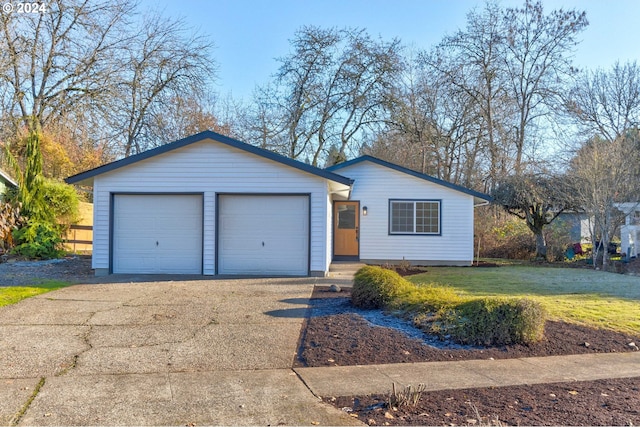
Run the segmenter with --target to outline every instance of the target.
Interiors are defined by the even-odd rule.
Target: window
[[[390,200],[390,209],[389,230],[390,234],[440,234],[440,201],[419,201],[397,200]]]

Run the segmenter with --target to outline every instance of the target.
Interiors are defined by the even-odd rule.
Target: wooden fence
[[[65,249],[74,253],[92,253],[93,226],[89,225],[71,225],[69,230],[64,240],[65,245]]]
[[[70,229],[64,239],[65,249],[74,253],[85,254],[92,253],[93,227],[93,206],[91,203],[81,202],[79,207],[81,219],[78,224],[71,225]]]

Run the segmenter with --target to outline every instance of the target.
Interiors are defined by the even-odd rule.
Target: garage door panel
[[[198,274],[202,272],[202,195],[114,195],[113,273],[157,273]]]
[[[308,271],[309,229],[309,196],[272,195],[266,196],[225,195],[219,197],[218,273],[223,274],[260,274],[283,275],[306,275]]]
[[[156,262],[155,257],[147,257],[129,253],[130,254],[123,254],[122,258],[118,261],[118,269],[117,271],[114,265],[114,273],[124,272],[131,271],[150,271],[154,270]]]
[[[157,269],[159,273],[189,274],[199,274],[201,271],[201,261],[189,256],[172,256],[168,257],[165,257],[157,261],[161,262],[160,267]]]

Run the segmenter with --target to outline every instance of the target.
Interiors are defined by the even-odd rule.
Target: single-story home
[[[397,262],[403,260],[426,265],[470,265],[473,259],[474,207],[489,203],[489,196],[366,155],[324,170],[210,131],[206,131],[67,178],[68,184],[93,185],[94,220],[93,225],[93,267],[98,275],[117,273],[143,273],[326,276],[332,260],[357,260],[370,263]]]
[[[0,200],[1,202],[4,198],[5,194],[7,190],[12,188],[16,188],[18,184],[5,172],[1,169],[0,170]]]

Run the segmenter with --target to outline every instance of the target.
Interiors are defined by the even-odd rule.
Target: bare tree
[[[434,51],[421,57],[424,66],[432,67],[442,76],[441,80],[453,86],[451,92],[461,98],[466,98],[466,103],[472,106],[468,112],[474,115],[475,137],[476,153],[480,152],[485,159],[488,167],[486,180],[490,191],[499,178],[507,174],[509,166],[508,146],[509,142],[506,136],[511,125],[511,118],[513,109],[504,74],[504,60],[505,46],[503,12],[495,3],[487,2],[481,11],[473,10],[467,16],[467,24],[466,28],[444,38]]]
[[[239,118],[239,131],[242,139],[252,144],[260,147],[264,149],[269,149],[282,155],[286,156],[290,154],[289,145],[287,139],[287,116],[284,112],[278,98],[279,94],[276,88],[272,84],[256,87],[253,94],[253,102],[247,107],[240,109]]]
[[[506,33],[505,53],[504,57],[506,77],[510,86],[510,96],[515,103],[517,110],[513,141],[515,148],[515,172],[522,171],[523,154],[541,118],[550,114],[560,103],[562,92],[566,87],[565,83],[574,70],[571,64],[571,54],[573,49],[579,42],[577,38],[580,32],[584,30],[588,24],[586,13],[575,10],[565,11],[561,9],[545,14],[541,0],[526,0],[523,8],[508,8],[503,16]]]
[[[333,80],[329,80],[329,88],[324,80],[326,71],[334,67],[335,54],[341,39],[339,31],[335,29],[322,29],[318,27],[304,27],[297,31],[292,41],[293,53],[287,57],[278,59],[281,65],[276,76],[278,87],[284,91],[280,98],[280,105],[286,116],[287,141],[288,145],[287,156],[296,159],[308,150],[316,132],[321,139],[325,132],[320,122],[324,119],[326,128],[326,117],[332,114],[327,98],[335,86]],[[323,113],[319,117],[315,116],[319,107]]]
[[[86,124],[90,132],[84,136],[92,140],[91,144],[101,151],[119,155],[127,155],[167,141],[151,131],[155,118],[174,112],[170,107],[177,97],[190,98],[203,97],[216,71],[216,64],[210,58],[212,44],[202,36],[192,34],[184,22],[178,19],[167,19],[156,13],[147,13],[140,21],[136,3],[132,0],[54,0],[45,4],[47,10],[37,14],[1,14],[0,19],[0,71],[0,89],[4,138],[16,141],[21,126],[29,131],[55,129],[70,123]]]
[[[477,185],[478,177],[485,183],[484,190],[491,192],[498,181],[516,171],[525,171],[524,156],[535,152],[538,136],[542,134],[543,118],[549,118],[554,111],[567,76],[571,74],[571,50],[577,43],[576,37],[587,24],[584,12],[555,10],[545,15],[540,2],[527,1],[522,9],[502,9],[496,2],[488,1],[483,8],[469,12],[465,27],[446,37],[433,49],[419,55],[417,61],[418,78],[409,80],[410,85],[406,90],[401,86],[396,89],[401,107],[393,113],[392,124],[409,138],[419,142],[420,152],[416,149],[412,161],[423,156],[423,171],[454,181],[460,180],[468,185]]]
[[[570,164],[569,175],[573,185],[572,191],[579,204],[590,219],[590,232],[594,247],[593,251],[594,269],[597,265],[599,249],[603,249],[602,269],[606,271],[608,267],[608,247],[616,228],[622,224],[624,220],[623,216],[613,204],[621,202],[636,202],[640,200],[640,189],[637,184],[640,180],[640,141],[638,130],[633,130],[612,141],[608,141],[597,137],[590,140],[577,152]]]
[[[640,69],[635,61],[623,64],[617,63],[608,71],[601,69],[583,72],[576,81],[565,100],[565,105],[569,114],[582,129],[590,135],[599,135],[610,142],[623,135],[628,129],[640,126]]]
[[[111,117],[113,127],[121,131],[122,150],[125,157],[169,141],[159,139],[154,129],[155,119],[171,111],[170,105],[178,98],[195,98],[206,94],[206,89],[216,73],[217,67],[210,57],[213,45],[207,38],[197,34],[187,34],[187,25],[180,19],[170,19],[156,13],[150,13],[144,17],[142,24],[143,31],[130,40],[125,51],[119,73],[113,77],[117,80],[115,91],[116,108]],[[122,127],[118,128],[118,123],[123,123]]]
[[[274,92],[278,101],[276,108],[285,118],[284,127],[287,147],[286,154],[293,158],[305,157],[311,164],[318,165],[331,146],[337,147],[342,156],[349,150],[358,152],[359,144],[352,146],[365,129],[382,121],[388,93],[401,66],[399,40],[388,42],[373,40],[364,30],[352,29],[326,29],[308,26],[297,31],[292,41],[293,53],[278,60],[281,65],[275,77]],[[277,129],[269,129],[269,134],[281,134]]]
[[[364,149],[366,153],[400,164],[406,167],[456,183],[467,182],[466,172],[469,163],[474,164],[476,155],[471,147],[475,135],[473,122],[476,116],[473,106],[464,92],[460,92],[446,77],[430,68],[409,62],[406,67],[406,71],[391,93],[393,98],[387,129],[376,138],[375,142]]]
[[[18,127],[24,126],[31,130],[33,125],[39,128],[83,104],[100,104],[109,93],[108,86],[111,76],[117,69],[116,52],[128,43],[130,31],[126,30],[129,16],[135,6],[128,0],[91,1],[85,0],[54,0],[47,3],[47,11],[37,14],[0,14],[1,33],[0,48],[6,72],[1,74],[0,83],[3,88],[5,111],[10,117],[9,122],[13,128],[10,133],[15,136]]]
[[[231,121],[223,118],[224,113],[223,106],[226,108],[227,99],[221,100],[214,96],[201,97],[196,94],[185,93],[185,95],[179,94],[174,94],[170,97],[164,98],[161,106],[162,114],[152,114],[147,118],[148,134],[156,144],[168,143],[206,130],[210,130],[228,136],[233,136],[233,126]],[[235,108],[231,104],[228,108]]]
[[[547,245],[544,234],[544,228],[551,223],[562,213],[566,210],[575,208],[575,204],[565,177],[541,174],[527,174],[523,175],[515,175],[501,180],[492,195],[495,203],[500,205],[509,213],[525,220],[527,226],[535,236],[536,242],[536,257],[547,259]]]

